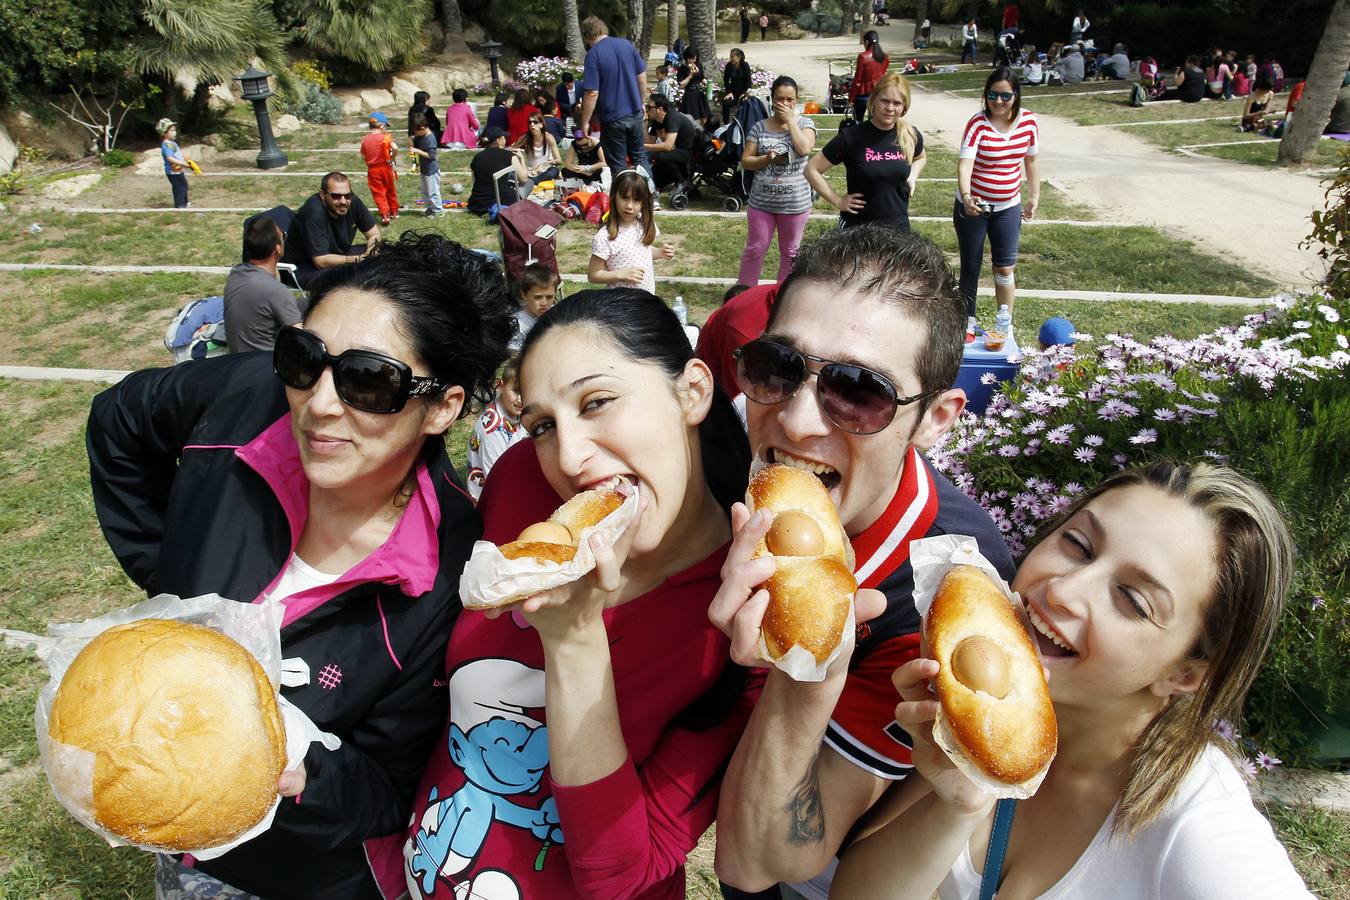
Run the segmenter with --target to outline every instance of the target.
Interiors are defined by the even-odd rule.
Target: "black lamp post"
[[[278,146],[273,133],[266,101],[273,93],[269,86],[270,73],[264,72],[251,65],[246,71],[233,78],[242,85],[242,97],[252,102],[263,147],[256,159],[256,166],[261,169],[272,169],[286,166],[288,162],[287,156]]]
[[[500,88],[500,81],[498,65],[497,61],[500,55],[502,44],[493,40],[490,38],[480,45],[481,49],[489,62],[491,71],[491,78],[494,88]]]

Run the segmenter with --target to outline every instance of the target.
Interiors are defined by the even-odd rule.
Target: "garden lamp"
[[[490,37],[480,45],[482,51],[489,62],[491,71],[491,80],[494,88],[500,88],[500,82],[498,65],[497,61],[500,55],[502,44],[493,40]]]
[[[247,70],[232,79],[241,83],[242,98],[252,102],[262,145],[262,149],[256,159],[256,166],[261,169],[272,169],[286,166],[288,162],[287,156],[279,147],[274,136],[267,107],[267,99],[274,94],[269,85],[270,73],[258,69],[251,64]]]

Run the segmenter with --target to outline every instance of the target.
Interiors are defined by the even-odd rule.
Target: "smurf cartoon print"
[[[493,868],[477,872],[470,881],[461,880],[461,873],[469,872],[493,829],[507,826],[530,832],[541,844],[534,866],[541,868],[550,846],[564,842],[554,799],[549,797],[543,803],[529,804],[527,797],[538,792],[548,764],[547,726],[528,713],[544,708],[545,673],[509,659],[492,658],[472,661],[459,667],[449,678],[450,708],[448,750],[451,761],[462,771],[466,783],[442,799],[436,785],[430,789],[427,809],[404,848],[408,890],[414,898],[435,895],[438,877],[452,885],[454,897],[478,900],[518,900],[522,894],[511,874]]]

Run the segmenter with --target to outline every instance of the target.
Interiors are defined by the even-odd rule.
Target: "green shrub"
[[[313,123],[333,125],[342,122],[342,103],[333,95],[321,89],[315,84],[306,82],[303,87],[303,97],[289,110],[302,120]]]
[[[119,149],[113,149],[100,154],[100,159],[105,166],[116,168],[125,168],[135,164],[135,158],[130,152]]]
[[[1004,386],[982,417],[966,416],[932,453],[934,463],[989,512],[1016,556],[1022,555],[1042,526],[1072,502],[1072,498],[1120,468],[1164,457],[1189,462],[1210,459],[1225,463],[1261,483],[1284,512],[1298,549],[1297,570],[1288,608],[1269,661],[1252,691],[1247,708],[1252,741],[1287,762],[1310,763],[1350,754],[1317,743],[1326,725],[1350,722],[1350,502],[1350,328],[1350,301],[1321,294],[1277,298],[1270,310],[1189,342],[1163,336],[1144,346],[1126,335],[1108,334],[1100,343],[1085,335],[1076,347],[1059,347],[1027,356],[1019,380]]]
[[[290,69],[293,75],[299,80],[307,84],[312,85],[323,91],[328,91],[331,87],[331,75],[325,66],[312,60],[303,59],[292,62]]]

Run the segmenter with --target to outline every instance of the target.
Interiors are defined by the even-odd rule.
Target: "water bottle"
[[[687,320],[688,312],[683,296],[677,295],[674,300],[672,307],[681,325],[684,326],[688,324]]]
[[[1004,304],[1000,306],[995,318],[995,330],[999,336],[1000,342],[1006,342],[1011,339],[1012,319],[1011,313],[1008,305]]]

